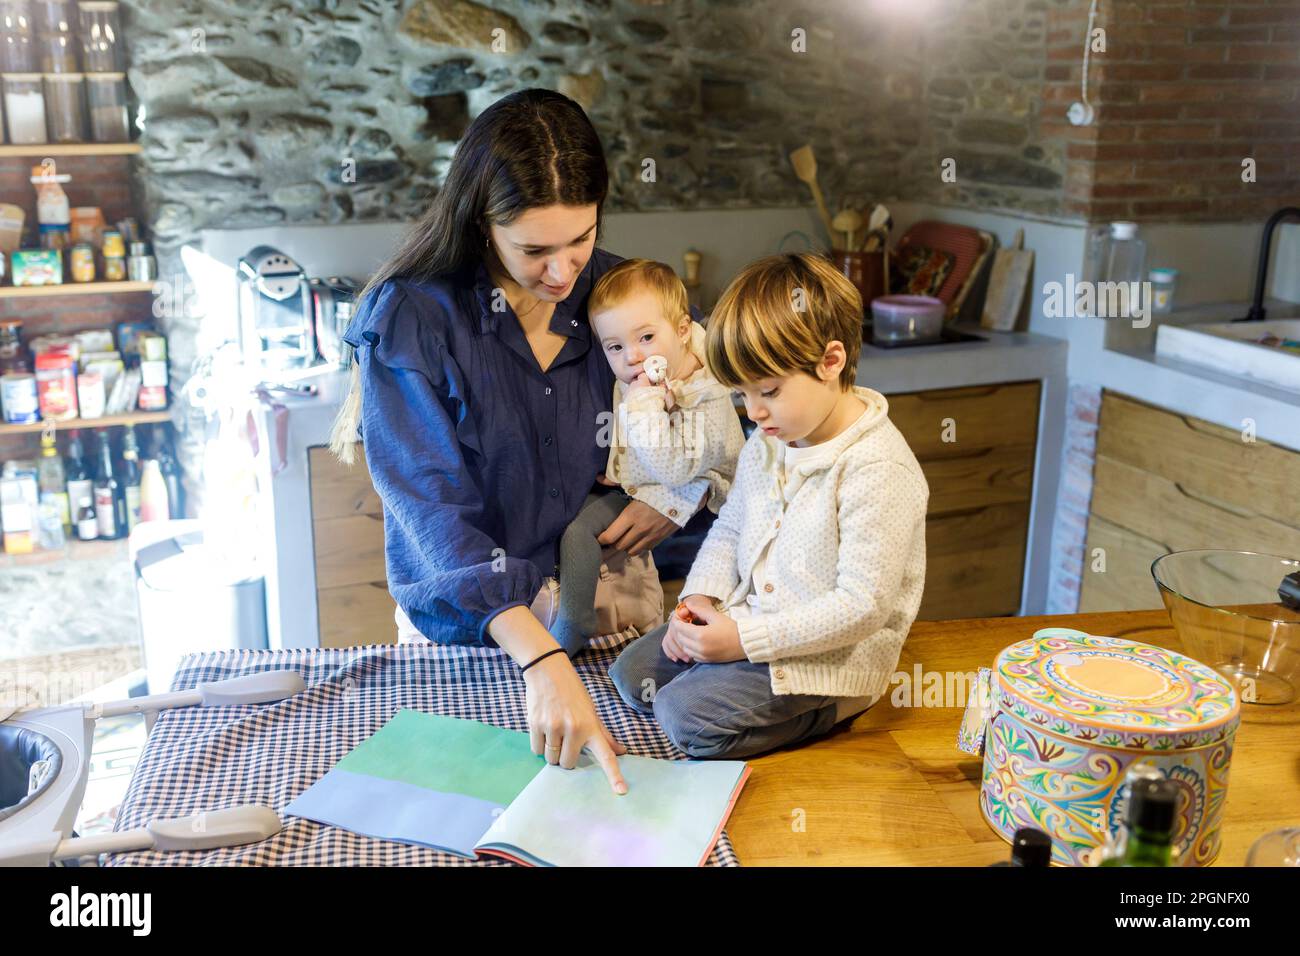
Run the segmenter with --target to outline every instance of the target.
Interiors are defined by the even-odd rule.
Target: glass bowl
[[[1186,654],[1210,666],[1234,681],[1243,704],[1286,709],[1297,702],[1297,688],[1300,684],[1300,612],[1283,604],[1278,593],[1285,577],[1300,572],[1300,560],[1256,552],[1216,550],[1190,550],[1166,554],[1154,561],[1150,570]]]

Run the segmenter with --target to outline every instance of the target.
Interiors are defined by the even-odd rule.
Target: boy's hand
[[[701,611],[713,611],[717,603],[720,603],[719,599],[701,594],[691,594],[679,598],[676,614],[689,622],[692,615],[702,619]],[[688,610],[689,614],[683,614],[683,609]]]
[[[666,637],[671,636],[675,646],[695,661],[707,663],[721,663],[746,659],[736,623],[725,613],[699,602],[696,607],[686,606],[703,624],[691,624],[679,614],[670,621]]]

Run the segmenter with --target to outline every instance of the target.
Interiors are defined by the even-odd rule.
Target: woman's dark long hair
[[[469,126],[454,155],[445,180],[426,213],[414,225],[391,258],[369,279],[358,300],[372,294],[382,283],[395,278],[428,279],[451,276],[469,279],[486,250],[490,225],[508,225],[528,209],[552,205],[596,205],[598,228],[608,188],[608,174],[603,150],[595,130],[582,108],[564,94],[544,89],[526,89],[505,96],[484,110]],[[361,415],[361,385],[359,364],[353,363],[349,393],[335,421],[329,445],[341,461],[353,463]]]

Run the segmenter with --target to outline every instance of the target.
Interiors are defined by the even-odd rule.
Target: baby
[[[587,301],[591,326],[615,376],[609,459],[603,481],[610,490],[592,493],[561,539],[559,611],[551,631],[568,654],[574,655],[596,631],[595,594],[602,549],[597,539],[634,497],[662,510],[664,500],[689,499],[693,507],[670,508],[667,516],[684,526],[707,485],[709,509],[718,512],[729,489],[744,436],[729,390],[716,382],[704,366],[704,329],[690,318],[685,288],[670,266],[644,259],[628,259],[602,275]]]

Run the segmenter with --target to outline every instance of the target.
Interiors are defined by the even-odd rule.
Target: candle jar
[[[50,140],[56,143],[73,143],[84,142],[86,138],[85,109],[85,86],[83,73],[63,73],[59,74],[46,74],[44,78],[47,107],[47,118]]]
[[[124,73],[86,73],[86,92],[89,109],[91,137],[94,142],[117,143],[129,141],[129,130]]]
[[[120,30],[118,2],[80,2],[79,10],[83,68],[87,73],[110,73],[122,71],[120,47]]]
[[[11,143],[21,145],[47,143],[45,102],[40,74],[32,73],[3,74],[2,78],[4,93],[4,111]]]

